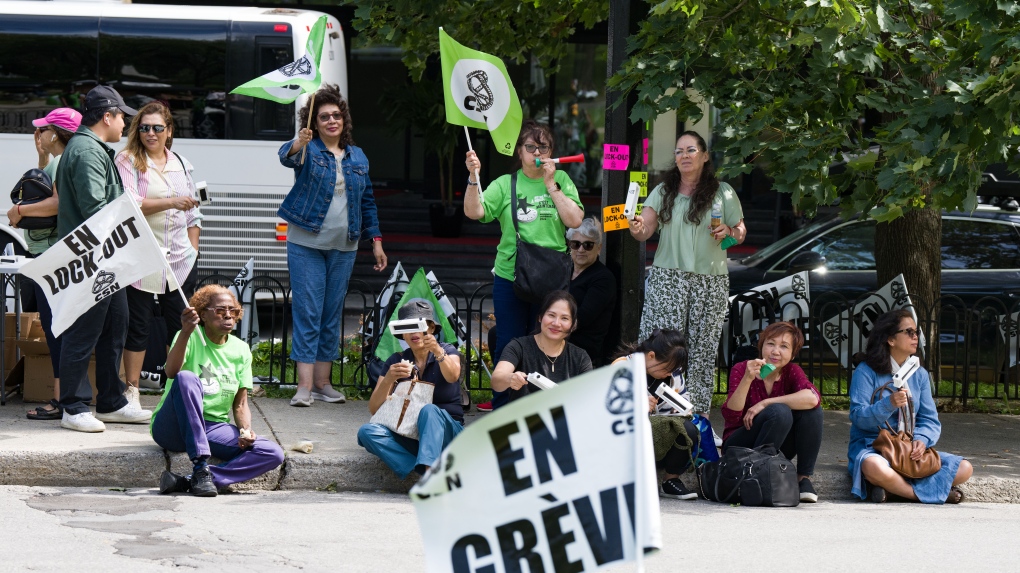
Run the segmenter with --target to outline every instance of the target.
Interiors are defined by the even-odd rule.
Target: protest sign
[[[127,193],[108,204],[36,258],[21,268],[21,274],[34,280],[42,287],[52,312],[52,332],[55,337],[60,335],[95,304],[126,286],[152,273],[162,271],[166,265],[166,259],[136,201]]]
[[[1009,353],[1009,367],[1017,366],[1018,347],[1020,347],[1020,341],[1017,340],[1020,335],[1020,321],[1020,312],[1016,312],[1011,315],[1003,315],[999,317],[999,330],[1001,335],[1007,346]]]
[[[254,288],[250,284],[254,274],[254,257],[251,257],[248,262],[244,265],[234,280],[230,288],[245,310],[237,329],[238,336],[252,347],[256,346],[260,341],[258,315],[254,295]]]
[[[470,572],[507,573],[519,571],[592,571],[643,558],[643,553],[661,548],[661,529],[650,428],[647,418],[647,387],[643,354],[636,354],[624,363],[603,367],[515,401],[469,425],[444,451],[439,461],[410,492],[417,513],[426,555],[426,569],[431,572]],[[465,507],[484,507],[484,511],[464,511]]]
[[[749,297],[753,300],[742,300],[739,305],[740,320],[732,341],[738,346],[752,346],[756,344],[757,337],[773,320],[790,321],[797,325],[807,337],[809,330],[809,272],[803,271],[730,297],[731,305],[738,296]],[[731,341],[729,319],[728,314],[723,324],[724,342],[724,356],[729,356],[728,348]]]

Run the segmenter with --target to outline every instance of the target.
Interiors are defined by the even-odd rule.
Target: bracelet
[[[382,240],[381,236],[376,236],[378,237],[373,237],[372,241],[375,242],[381,242]]]
[[[436,361],[436,362],[441,364],[445,359],[447,357],[447,353],[443,352],[442,356],[437,358]]]
[[[467,186],[477,186],[478,184],[478,182],[472,181],[470,177],[470,175],[467,179]]]
[[[17,212],[19,217],[21,216],[20,209],[21,203],[17,204]]]

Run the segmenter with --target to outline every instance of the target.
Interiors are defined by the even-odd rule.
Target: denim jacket
[[[313,233],[319,232],[334,194],[337,166],[335,157],[325,146],[319,138],[314,138],[308,143],[304,165],[299,164],[301,153],[286,156],[294,141],[285,142],[278,151],[281,164],[295,170],[295,183],[278,210],[278,215],[287,222]],[[362,150],[355,145],[348,145],[341,166],[346,186],[345,196],[348,202],[348,239],[354,241],[381,236],[372,186],[369,176],[369,163]]]

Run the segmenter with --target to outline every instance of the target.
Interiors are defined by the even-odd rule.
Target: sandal
[[[952,486],[950,491],[945,502],[947,504],[959,504],[964,498],[964,493],[960,488],[956,486]]]
[[[55,405],[51,401],[50,405],[53,409],[48,409],[44,406],[40,406],[27,413],[27,418],[31,420],[57,420],[61,419],[63,414],[62,410],[59,406]]]

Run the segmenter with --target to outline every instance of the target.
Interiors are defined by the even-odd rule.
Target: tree
[[[1020,5],[1013,1],[933,0],[850,1],[846,0],[666,0],[655,4],[628,46],[632,57],[609,85],[638,95],[631,119],[643,121],[672,108],[682,117],[695,119],[701,116],[696,99],[706,96],[721,113],[722,151],[732,161],[721,167],[725,176],[749,172],[754,162],[765,164],[777,190],[792,195],[793,203],[810,214],[820,205],[839,203],[844,217],[860,215],[878,220],[875,251],[879,285],[902,272],[917,307],[937,311],[941,287],[939,247],[942,209],[974,210],[981,173],[987,164],[1009,162],[1011,170],[1020,170],[1017,154],[1020,59]],[[845,157],[847,170],[830,174],[829,166]],[[928,341],[937,341],[937,320],[932,320]],[[933,344],[933,371],[938,373],[937,344]]]

